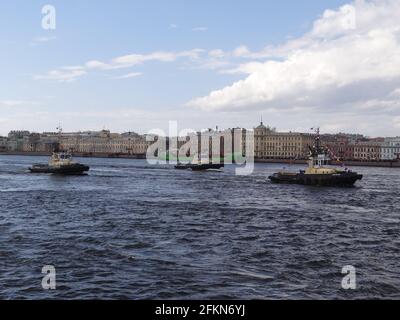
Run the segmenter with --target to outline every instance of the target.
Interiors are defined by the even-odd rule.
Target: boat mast
[[[58,141],[55,148],[54,152],[60,152],[61,150],[60,151],[61,142],[62,130],[61,123],[59,123],[58,127],[56,129],[57,131]]]
[[[320,128],[319,127],[315,129],[316,137],[316,146],[317,152],[319,152],[321,148],[320,132]]]

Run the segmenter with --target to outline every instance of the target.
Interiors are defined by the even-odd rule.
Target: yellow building
[[[377,161],[381,160],[382,152],[383,141],[373,141],[369,140],[371,141],[357,141],[354,147],[354,158],[358,160],[363,160],[367,161],[369,160],[373,161]]]
[[[254,128],[254,133],[255,159],[308,159],[309,147],[314,144],[314,138],[312,134],[292,132],[278,132],[273,128],[268,127],[261,123],[258,127]]]
[[[132,132],[121,134],[115,133],[111,133],[107,129],[97,132],[62,133],[61,138],[61,147],[66,150],[70,150],[74,152],[92,154],[100,153],[103,154],[113,154],[136,155],[143,155],[146,153],[149,142],[146,141],[145,137],[136,133]]]

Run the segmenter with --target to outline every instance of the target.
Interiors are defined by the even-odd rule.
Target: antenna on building
[[[261,115],[261,125],[263,125],[263,115]]]

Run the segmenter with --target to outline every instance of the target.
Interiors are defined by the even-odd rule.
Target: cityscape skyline
[[[235,150],[227,151],[234,146],[241,145],[241,149],[237,150],[240,154],[250,152],[252,158],[260,160],[266,159],[283,160],[293,159],[302,160],[307,159],[310,147],[314,145],[317,135],[320,142],[324,144],[334,160],[341,161],[376,161],[380,163],[389,161],[391,166],[394,160],[397,164],[400,159],[400,137],[382,137],[372,138],[357,134],[320,134],[320,129],[315,129],[314,134],[297,132],[282,132],[261,123],[250,131],[244,128],[212,129],[194,132],[184,132],[176,130],[176,123],[171,126],[171,131],[163,136],[155,132],[142,135],[135,132],[117,133],[106,130],[97,131],[63,132],[61,128],[56,132],[32,133],[28,131],[11,131],[7,137],[0,137],[0,152],[22,152],[22,154],[34,154],[53,151],[56,145],[72,152],[77,152],[83,156],[102,156],[111,157],[126,156],[153,157],[155,153],[167,152],[167,147],[174,154],[179,151],[187,156],[187,152],[191,153],[194,149],[198,149],[198,154],[203,154],[204,146],[206,155],[212,149],[212,158],[225,153],[235,154]]]
[[[325,133],[355,132],[371,136],[397,136],[400,131],[400,31],[398,25],[400,9],[398,0],[344,1],[339,0],[296,2],[253,1],[250,7],[245,2],[207,1],[200,4],[179,1],[159,2],[121,1],[97,4],[95,11],[89,2],[75,2],[51,1],[57,13],[56,30],[43,30],[41,24],[43,18],[41,1],[20,1],[0,4],[1,47],[4,57],[0,62],[3,71],[0,77],[0,86],[8,89],[0,92],[0,134],[4,135],[11,130],[50,131],[61,121],[67,131],[92,130],[105,127],[111,130],[129,131],[133,128],[144,133],[154,128],[167,129],[169,120],[176,120],[189,128],[252,126],[261,113],[271,125],[287,131],[307,132],[310,127],[320,126]]]
[[[13,132],[28,132],[34,134],[41,134],[50,133],[54,134],[60,131],[64,133],[92,133],[105,131],[116,134],[133,133],[144,135],[151,134],[155,131],[164,132],[167,134],[159,136],[169,136],[169,124],[165,125],[166,130],[159,128],[154,128],[144,132],[134,128],[128,130],[114,129],[103,126],[102,128],[92,129],[64,130],[66,129],[60,122],[59,125],[49,130],[31,130],[27,128],[16,128],[4,133],[0,132],[0,137],[5,137]],[[262,120],[255,124],[254,122],[252,126],[247,127],[239,125],[230,127],[222,127],[217,124],[216,126],[210,126],[202,128],[188,128],[183,126],[177,128],[178,132],[183,134],[179,136],[185,136],[187,132],[200,132],[212,130],[215,131],[221,131],[234,129],[255,130],[260,124],[272,129],[273,130],[279,132],[298,133],[311,134],[315,133],[316,128],[320,129],[319,125],[312,128],[308,128],[308,130],[300,131],[290,129],[284,129],[270,124]],[[400,137],[400,132],[396,135],[391,136],[379,135],[372,136],[359,132],[354,131],[352,132],[348,131],[324,132],[321,131],[321,134],[332,135],[347,135],[362,136],[366,138],[371,138]]]

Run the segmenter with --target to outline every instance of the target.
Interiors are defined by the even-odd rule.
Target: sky
[[[54,131],[59,124],[67,131],[108,129],[114,132],[136,131],[142,134],[158,128],[168,133],[169,121],[178,121],[178,129],[193,129],[242,127],[251,128],[258,125],[262,116],[264,123],[283,131],[310,131],[311,127],[321,127],[322,132],[332,133],[339,132],[360,133],[372,136],[400,136],[400,1],[396,0],[324,0],[282,0],[278,1],[266,0],[167,0],[116,0],[112,1],[78,0],[49,0],[45,1],[3,0],[0,5],[0,135],[5,135],[11,130]],[[46,4],[55,7],[55,29],[45,30],[41,21],[48,16],[41,11]]]

